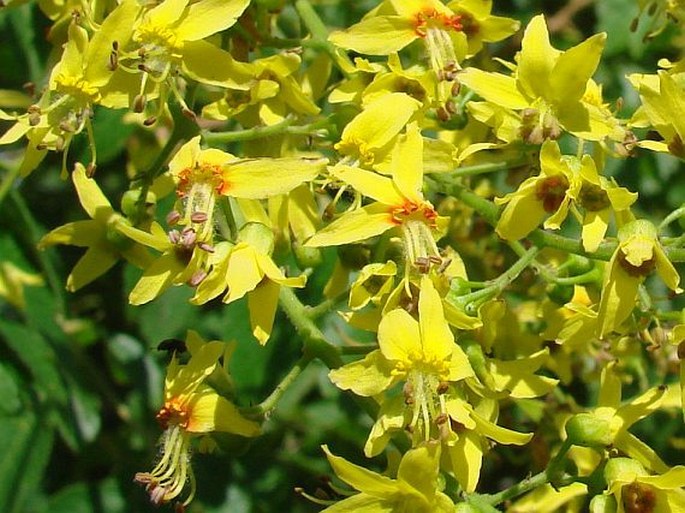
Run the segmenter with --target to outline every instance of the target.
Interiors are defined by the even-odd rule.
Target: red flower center
[[[421,38],[425,38],[430,28],[436,28],[448,30],[461,31],[463,27],[461,21],[461,15],[449,15],[438,11],[432,8],[427,8],[418,12],[415,16],[414,26],[416,34]]]
[[[436,218],[439,216],[430,203],[425,202],[421,203],[406,201],[403,205],[394,207],[391,211],[391,219],[394,224],[399,225],[409,220],[419,220],[427,224],[429,227],[434,228],[436,224]]]
[[[166,430],[169,425],[177,425],[184,429],[187,428],[189,421],[190,413],[185,406],[181,405],[177,400],[173,399],[167,401],[157,414],[156,418],[162,429]]]
[[[564,199],[566,192],[569,187],[568,179],[563,175],[553,175],[537,183],[536,190],[537,198],[542,201],[544,210],[549,213],[552,213],[557,211]]]

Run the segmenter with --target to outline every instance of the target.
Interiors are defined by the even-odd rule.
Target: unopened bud
[[[313,268],[319,266],[323,261],[321,249],[317,248],[306,247],[296,242],[293,245],[293,253],[299,268],[302,269]]]
[[[566,433],[570,441],[575,445],[586,447],[605,447],[611,445],[614,439],[610,422],[606,420],[589,413],[581,413],[575,415],[568,420],[565,426]]]
[[[617,509],[617,504],[615,499],[613,495],[606,495],[600,494],[594,496],[591,501],[589,507],[589,513],[616,513]]]

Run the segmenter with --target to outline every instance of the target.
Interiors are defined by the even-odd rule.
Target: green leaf
[[[53,513],[120,513],[127,511],[126,502],[114,479],[109,479],[93,485],[78,483],[65,487],[50,498],[48,512]]]
[[[24,326],[10,321],[0,321],[0,333],[5,338],[5,342],[29,371],[35,383],[38,393],[51,403],[62,406],[67,405],[68,395],[66,387],[58,371],[59,361],[55,353],[45,338],[37,332],[30,330]]]

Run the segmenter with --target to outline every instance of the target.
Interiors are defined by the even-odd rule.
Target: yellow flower
[[[523,238],[539,225],[546,216],[551,215],[544,223],[545,228],[557,229],[566,217],[572,200],[578,197],[581,187],[581,182],[574,157],[562,158],[558,144],[554,141],[546,141],[541,148],[540,155],[541,171],[539,175],[525,180],[516,191],[496,200],[497,204],[507,204],[496,226],[497,233],[506,240],[517,240]],[[585,164],[591,157],[585,156],[583,160]]]
[[[685,511],[685,467],[678,466],[665,470],[656,475],[651,475],[635,460],[620,457],[610,459],[607,463],[603,473],[608,486],[605,495],[613,495],[617,505],[616,513],[652,513]]]
[[[152,502],[157,505],[169,502],[182,495],[189,481],[191,489],[182,503],[185,507],[192,499],[195,491],[195,480],[190,462],[191,444],[192,438],[214,432],[230,433],[248,437],[260,435],[260,428],[258,424],[242,417],[235,405],[220,395],[205,382],[218,366],[218,361],[225,350],[225,344],[218,341],[204,343],[197,333],[189,331],[186,343],[191,354],[191,358],[186,365],[181,365],[175,353],[168,367],[165,381],[164,404],[157,414],[157,419],[164,430],[161,441],[161,452],[158,462],[151,472],[136,473],[135,482],[144,484]]]
[[[630,315],[636,305],[635,301],[639,286],[655,269],[667,286],[677,293],[681,292],[679,285],[680,278],[677,271],[667,257],[658,239],[657,231],[653,224],[645,220],[635,220],[622,227],[618,234],[618,245],[605,271],[598,314],[599,321],[598,336],[603,337],[620,326]]]
[[[425,271],[432,264],[440,264],[442,259],[435,243],[435,233],[444,229],[446,218],[440,218],[432,205],[422,196],[423,180],[423,140],[417,126],[413,123],[408,127],[406,136],[395,147],[392,162],[392,178],[340,163],[331,170],[331,174],[363,195],[372,198],[375,202],[348,212],[317,233],[307,241],[306,246],[314,247],[346,244],[364,240],[381,234],[395,227],[401,227],[404,239],[408,269],[413,265]]]
[[[73,136],[86,130],[91,154],[91,171],[96,163],[95,143],[92,134],[91,116],[95,105],[103,105],[110,108],[121,108],[128,104],[128,95],[109,86],[112,74],[108,66],[113,41],[125,42],[130,35],[130,27],[134,20],[137,9],[134,1],[124,3],[104,20],[100,28],[90,41],[85,29],[73,22],[69,25],[68,32],[69,37],[60,60],[52,70],[47,89],[38,102],[28,107],[27,113],[19,116],[11,116],[0,111],[0,119],[13,120],[17,123],[0,137],[0,145],[13,143],[25,135],[29,141],[21,168],[21,174],[26,175],[35,169],[49,151],[63,151],[62,173],[66,177],[67,167],[66,158]]]
[[[278,304],[279,291],[281,286],[304,288],[307,276],[286,277],[269,256],[273,249],[273,234],[267,226],[252,222],[241,228],[237,244],[233,245],[227,242],[218,243],[214,252],[208,260],[208,275],[197,287],[196,292],[191,301],[196,304],[203,304],[225,292],[223,303],[230,303],[247,295],[248,305],[253,335],[262,344],[266,343],[271,333]]]
[[[600,389],[598,401],[598,406],[589,412],[580,414],[574,417],[578,426],[591,425],[595,428],[592,432],[601,434],[587,446],[596,447],[603,445],[610,445],[625,454],[637,460],[644,466],[657,472],[665,472],[669,468],[652,449],[628,431],[632,425],[659,409],[666,391],[666,387],[658,387],[652,388],[627,402],[622,403],[621,380],[616,371],[616,361],[609,363],[602,371],[600,382]]]
[[[84,166],[77,163],[71,176],[81,204],[91,218],[90,220],[72,222],[56,228],[47,234],[38,243],[40,249],[57,244],[63,244],[89,248],[79,260],[67,278],[66,288],[70,291],[75,291],[93,281],[105,273],[122,257],[139,267],[145,267],[151,263],[152,259],[149,253],[141,246],[126,238],[126,230],[133,230],[128,220],[115,211],[94,180],[88,177]]]
[[[450,390],[446,397],[445,406],[446,416],[440,426],[443,445],[448,457],[444,463],[445,468],[453,474],[466,492],[472,492],[476,489],[480,476],[483,458],[492,445],[491,441],[506,445],[524,445],[532,439],[533,433],[522,433],[505,428],[496,424],[499,413],[499,405],[496,400],[484,398],[478,399],[473,399],[474,406],[466,399],[461,391]]]
[[[640,141],[638,145],[655,151],[668,152],[680,158],[685,158],[685,102],[683,101],[682,86],[673,76],[665,71],[659,71],[658,78],[651,75],[632,75],[631,80],[639,91],[643,103],[641,110],[651,124],[659,133],[665,141]]]
[[[611,134],[616,126],[583,101],[588,82],[597,68],[606,38],[606,33],[597,34],[565,52],[561,52],[551,46],[544,16],[533,17],[525,31],[514,77],[487,72],[472,67],[459,74],[459,80],[489,102],[506,109],[521,112],[520,136],[526,141],[537,145],[545,139],[558,139],[562,128],[585,139],[600,140]]]
[[[224,98],[203,107],[203,117],[222,120],[234,118],[246,126],[256,124],[271,125],[281,122],[291,112],[303,115],[316,115],[320,110],[303,91],[295,75],[301,64],[301,58],[293,53],[284,53],[250,62],[254,69],[254,75],[249,91],[229,88]]]
[[[397,473],[397,479],[392,479],[349,462],[342,458],[331,454],[327,446],[322,446],[330,463],[339,478],[360,491],[324,510],[325,513],[354,513],[362,511],[368,513],[401,513],[410,511],[414,513],[451,513],[455,511],[455,506],[451,499],[439,490],[440,444],[431,443],[409,450],[401,459]]]
[[[130,34],[125,44],[117,44],[112,57],[115,70],[116,80],[123,80],[129,85],[132,79],[138,80],[138,93],[133,102],[133,107],[138,113],[144,109],[147,97],[160,97],[160,104],[157,116],[161,113],[170,92],[182,107],[187,108],[176,83],[177,72],[203,84],[247,90],[251,72],[251,65],[235,61],[230,53],[207,41],[208,37],[232,26],[249,4],[249,0],[165,0],[149,10],[138,7],[138,18],[126,27]],[[132,5],[139,6],[136,0],[125,0],[113,13]],[[128,90],[132,97],[136,92]]]
[[[437,438],[437,428],[436,419],[445,413],[442,395],[446,392],[445,383],[456,382],[474,374],[463,350],[455,343],[453,335],[444,315],[441,299],[430,278],[424,275],[421,280],[418,307],[418,322],[405,310],[399,308],[387,312],[382,318],[378,327],[378,337],[379,349],[371,352],[363,360],[351,363],[330,372],[330,378],[342,390],[351,390],[360,396],[376,396],[400,382],[405,382],[404,390],[407,397],[411,397],[409,423],[415,441],[428,440],[432,437]]]
[[[369,102],[361,112],[346,125],[341,137],[341,141],[335,145],[335,149],[346,158],[344,162],[353,165],[372,166],[377,162],[381,161],[386,154],[391,151],[398,135],[417,111],[421,105],[418,101],[404,93],[388,93],[380,96]]]
[[[285,193],[314,178],[325,166],[325,160],[290,157],[280,158],[238,159],[232,155],[216,149],[201,149],[199,135],[182,146],[169,164],[169,172],[176,182],[181,212],[173,211],[168,218],[171,224],[185,227],[180,230],[173,227],[168,233],[157,223],[152,223],[151,234],[130,226],[122,229],[127,236],[162,253],[160,257],[148,267],[128,298],[132,304],[142,304],[152,300],[172,285],[187,283],[192,286],[197,286],[208,277],[211,268],[217,268],[217,257],[226,256],[226,251],[210,259],[209,255],[215,253],[214,228],[214,213],[217,200],[221,195],[249,199],[261,199]],[[222,289],[210,297],[196,294],[196,301],[204,302],[219,294]],[[242,271],[231,270],[232,275],[246,277],[251,281],[255,275],[242,275]],[[225,277],[223,272],[213,279],[221,280],[225,289]],[[246,290],[253,290],[258,282]],[[281,275],[279,270],[273,275]]]
[[[463,31],[466,35],[468,43],[468,55],[475,55],[482,47],[484,42],[496,42],[506,38],[518,30],[520,26],[519,22],[510,18],[491,15],[493,0],[453,0],[446,5],[459,16]]]
[[[453,71],[467,54],[467,43],[460,16],[438,0],[387,0],[376,9],[367,15],[362,21],[346,30],[332,33],[328,39],[335,45],[365,54],[378,55],[387,55],[398,51],[417,40],[422,40],[428,52],[432,68],[436,74]]]
[[[44,282],[40,275],[29,273],[21,269],[9,261],[2,261],[0,264],[0,296],[17,308],[22,309],[26,306],[24,292],[24,286],[41,286]]]

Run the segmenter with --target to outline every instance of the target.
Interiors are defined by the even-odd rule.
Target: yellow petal
[[[339,478],[356,489],[360,490],[376,497],[391,497],[399,492],[397,483],[393,480],[362,467],[351,463],[340,457],[334,455],[329,451],[327,445],[321,446],[326,455],[331,466]]]
[[[560,52],[551,46],[545,19],[543,15],[538,15],[532,19],[525,30],[522,42],[522,49],[519,55],[517,74],[519,89],[529,98],[548,98],[550,91],[550,80],[553,69]]]
[[[423,198],[422,194],[423,184],[423,139],[417,124],[413,121],[407,128],[406,136],[396,145],[393,155],[391,168],[393,181],[397,188],[404,197],[415,203],[420,203]]]
[[[250,322],[252,329],[252,333],[261,345],[265,345],[269,338],[271,333],[277,308],[280,285],[272,281],[267,280],[261,283],[252,291],[248,293],[248,306],[250,314]]]
[[[371,171],[367,171],[356,167],[344,165],[338,165],[330,170],[332,175],[351,186],[357,191],[363,195],[386,205],[396,206],[400,206],[404,203],[404,199],[391,179]]]
[[[251,65],[234,60],[230,53],[204,40],[186,42],[183,46],[181,63],[183,72],[191,78],[201,83],[239,90],[248,90],[253,75]]]
[[[263,199],[274,195],[287,193],[304,183],[313,180],[316,176],[324,171],[327,161],[323,159],[310,159],[291,157],[284,158],[263,158],[239,160],[224,166],[224,177],[225,185],[222,193],[231,197],[254,199]]]
[[[583,218],[582,239],[583,247],[585,251],[592,252],[596,251],[602,241],[607,230],[610,216],[610,209],[604,209],[597,211],[588,211]]]
[[[79,260],[67,278],[66,288],[71,292],[77,291],[86,284],[90,283],[108,271],[119,259],[118,253],[103,245],[96,245],[89,248],[83,256]]]
[[[384,357],[390,360],[401,362],[410,363],[409,355],[422,354],[421,337],[419,325],[404,309],[395,309],[385,314],[382,318],[378,328],[378,339],[379,345]]]
[[[202,0],[190,5],[186,14],[176,28],[176,35],[180,40],[193,41],[204,39],[211,35],[231,27],[249,4],[249,0]]]
[[[588,81],[594,73],[599,63],[606,39],[606,33],[601,33],[591,37],[560,55],[551,73],[550,80],[550,96],[553,101],[559,104],[575,102],[584,95]]]
[[[344,31],[333,32],[329,37],[329,41],[337,46],[364,54],[375,55],[388,55],[398,51],[408,45],[419,37],[412,26],[410,20],[400,16],[376,16],[364,20]]]
[[[392,385],[396,378],[392,373],[393,366],[382,354],[380,350],[375,350],[366,355],[364,359],[350,363],[339,368],[330,371],[329,376],[332,382],[339,388],[343,390],[352,390],[355,394],[366,397],[369,397],[377,395],[388,389]]]
[[[91,178],[87,177],[85,168],[82,164],[77,163],[72,174],[72,179],[76,188],[81,204],[91,218],[104,222],[114,213],[110,203],[104,195],[95,181]]]
[[[599,325],[599,337],[601,338],[616,328],[629,317],[634,308],[639,286],[642,280],[638,277],[634,277],[625,272],[617,260],[618,249],[614,254],[605,271],[606,277],[603,284],[598,313]]]
[[[260,435],[260,425],[241,416],[236,406],[231,403],[226,399],[208,389],[197,398],[193,403],[188,425],[186,431],[195,433],[226,432],[248,437]]]
[[[507,429],[501,426],[496,425],[488,420],[481,417],[476,413],[474,412],[472,416],[476,424],[476,430],[481,434],[501,444],[508,445],[524,445],[532,439],[534,433],[522,433]]]
[[[173,253],[165,253],[158,258],[151,266],[146,269],[143,275],[129,295],[129,302],[134,305],[138,305],[146,303],[157,297],[173,284],[176,277],[184,271],[185,265],[180,262]]]
[[[382,96],[367,105],[362,112],[346,125],[341,137],[341,141],[336,147],[340,152],[346,155],[360,155],[363,160],[372,160],[371,152],[388,144],[404,127],[420,106],[419,102],[408,95],[403,93],[390,93]]]
[[[261,281],[264,275],[258,263],[256,250],[251,246],[244,243],[238,243],[230,254],[227,268],[226,277],[228,285],[228,292],[222,301],[229,303],[242,297],[248,292],[253,290]]]
[[[539,200],[536,194],[534,181],[529,186],[521,188],[510,196],[510,199],[500,217],[496,226],[496,231],[498,235],[506,240],[518,240],[526,236],[539,225],[546,214],[542,201]]]
[[[421,280],[419,300],[419,320],[421,341],[423,346],[423,353],[429,359],[443,360],[450,356],[455,346],[454,337],[445,319],[442,306],[442,301],[429,276],[423,276]]]
[[[103,239],[105,235],[103,226],[99,223],[92,220],[78,221],[69,223],[54,229],[42,237],[38,244],[39,249],[43,249],[48,246],[59,244],[87,247],[95,245],[99,241]]]
[[[310,238],[304,246],[315,247],[339,245],[362,241],[381,234],[396,225],[386,205],[379,203],[374,203],[343,215]]]
[[[477,432],[472,431],[461,432],[457,441],[452,445],[448,447],[448,451],[450,458],[453,471],[459,483],[466,492],[470,493],[475,490],[479,480],[482,463],[483,453],[483,449],[480,437]]]
[[[497,105],[510,109],[519,110],[527,107],[531,104],[519,91],[516,86],[516,79],[499,73],[486,72],[472,67],[459,74],[459,80],[475,92],[484,99]]]

